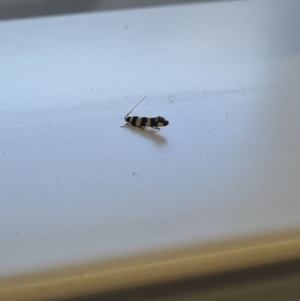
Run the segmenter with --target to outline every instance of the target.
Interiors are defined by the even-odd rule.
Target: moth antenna
[[[139,103],[132,108],[130,112],[125,115],[125,119],[131,112],[132,114],[132,112],[134,109],[135,108],[144,100],[145,96],[139,101]]]

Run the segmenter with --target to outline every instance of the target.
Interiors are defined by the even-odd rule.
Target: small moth
[[[160,116],[149,118],[149,117],[129,116],[128,116],[133,110],[136,107],[143,101],[145,97],[139,102],[139,103],[132,108],[130,112],[125,115],[124,119],[126,122],[126,124],[120,127],[123,127],[128,124],[132,125],[133,126],[138,127],[144,130],[146,127],[150,127],[159,131],[161,126],[162,127],[169,125],[169,121],[164,118],[165,117]]]

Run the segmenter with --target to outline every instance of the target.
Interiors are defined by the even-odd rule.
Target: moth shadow
[[[133,126],[129,124],[125,124],[123,127],[127,129],[128,129],[136,134],[148,139],[152,141],[156,144],[158,145],[162,145],[167,143],[167,139],[159,134],[159,131],[157,131],[150,129],[147,128],[143,130],[140,128]]]

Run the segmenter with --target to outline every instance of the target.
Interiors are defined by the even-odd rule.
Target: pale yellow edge
[[[123,258],[108,262],[89,263],[78,266],[36,273],[4,279],[0,279],[0,300],[12,301],[37,300],[46,300],[88,295],[135,287],[176,280],[197,276],[202,276],[248,268],[300,259],[300,229],[275,235],[269,235],[205,245],[192,246],[178,250],[166,250],[161,252],[132,257]]]

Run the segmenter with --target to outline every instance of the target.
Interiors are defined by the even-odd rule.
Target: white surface
[[[1,277],[93,261],[100,261],[115,257],[204,243],[300,228],[300,197],[299,88],[300,56],[298,1],[235,1],[230,2],[155,8],[6,22],[0,23],[0,87],[1,91],[0,148],[0,273]],[[157,133],[118,127],[124,124],[123,117],[144,95],[146,100],[133,112],[137,115],[154,116],[163,115],[171,124]]]

